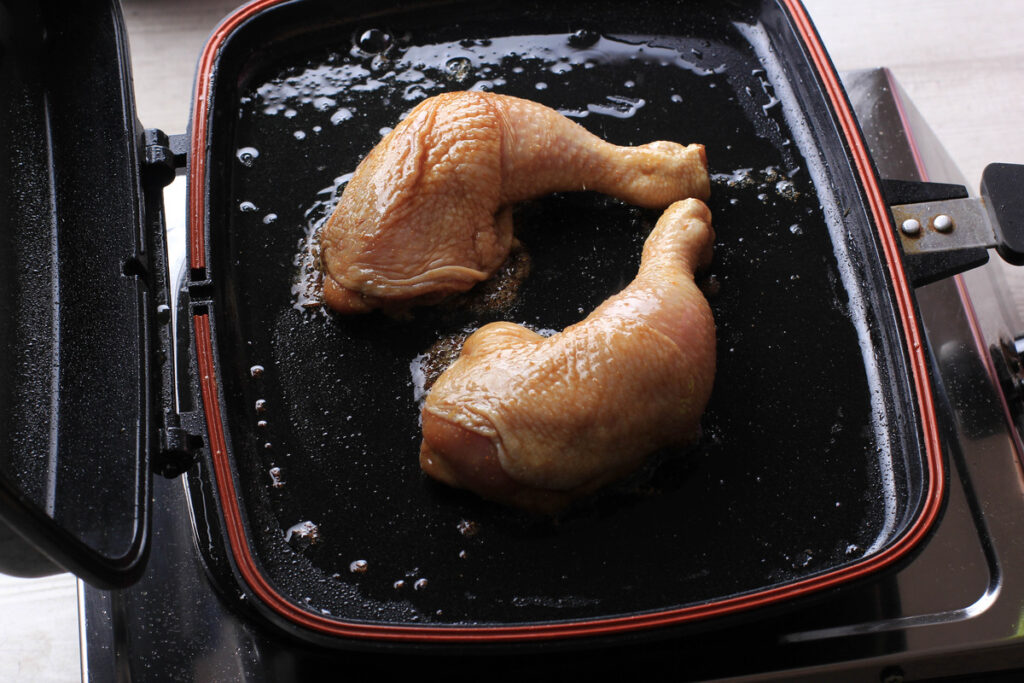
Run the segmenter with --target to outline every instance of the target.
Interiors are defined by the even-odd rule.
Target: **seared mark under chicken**
[[[708,208],[699,200],[676,202],[664,213],[646,241],[637,277],[622,291],[606,300],[584,320],[547,339],[519,325],[501,322],[485,326],[466,339],[460,357],[433,385],[422,411],[423,438],[419,463],[428,475],[453,486],[469,489],[488,499],[535,511],[554,512],[569,502],[631,472],[659,447],[692,440],[711,392],[715,369],[715,329],[711,310],[694,281],[694,271],[711,263],[713,236]]]
[[[661,208],[686,197],[708,198],[710,187],[703,146],[659,141],[636,147],[621,147],[607,143],[548,107],[520,98],[481,92],[454,92],[433,97],[421,103],[360,162],[321,236],[325,302],[337,312],[362,312],[377,308],[401,308],[414,303],[433,303],[449,294],[466,290],[488,277],[505,260],[513,240],[512,204],[556,191],[595,190],[646,208]]]

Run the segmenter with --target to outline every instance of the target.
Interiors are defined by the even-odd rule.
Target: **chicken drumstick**
[[[511,204],[556,191],[595,190],[647,208],[661,208],[686,197],[707,198],[710,189],[703,146],[659,141],[636,147],[620,147],[607,143],[548,107],[526,100],[484,92],[453,92],[422,101],[358,166],[321,235],[325,302],[336,311],[347,313],[433,302],[487,279],[507,257],[512,241]]]
[[[694,270],[710,264],[713,238],[708,208],[700,201],[691,199],[673,204],[661,217],[644,246],[639,274],[625,289],[605,301],[584,320],[548,338],[512,323],[491,323],[467,338],[459,359],[436,380],[423,407],[420,464],[425,473],[447,484],[472,490],[483,497],[534,511],[554,512],[569,502],[635,470],[656,448],[693,439],[710,394],[715,372],[715,330],[711,310],[693,279]]]

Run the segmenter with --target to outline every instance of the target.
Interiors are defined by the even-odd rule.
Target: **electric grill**
[[[124,202],[148,229],[114,245],[62,226],[90,208],[65,203],[56,182],[56,239],[36,238],[44,258],[67,270],[65,253],[81,254],[82,266],[113,259],[118,268],[89,274],[127,302],[79,311],[61,293],[74,276],[62,271],[34,309],[54,310],[51,354],[61,358],[51,391],[11,405],[53,405],[51,461],[77,474],[51,477],[42,510],[57,520],[79,520],[106,478],[135,476],[137,503],[116,515],[129,540],[95,542],[92,530],[50,531],[31,503],[6,517],[37,534],[18,556],[45,572],[54,561],[101,585],[136,581],[146,560],[148,470],[183,475],[201,554],[183,588],[205,587],[197,567],[205,565],[221,598],[204,605],[243,633],[276,632],[299,642],[289,655],[264,635],[251,636],[295,666],[331,666],[333,648],[358,666],[380,666],[380,650],[489,653],[513,671],[504,649],[531,648],[551,669],[568,666],[556,647],[613,647],[591,660],[608,669],[610,653],[666,659],[680,645],[708,647],[731,628],[767,639],[758,667],[770,670],[777,652],[805,652],[803,665],[836,660],[821,643],[891,640],[930,620],[901,615],[899,579],[938,546],[953,509],[967,501],[961,434],[990,436],[1006,425],[957,408],[941,366],[972,362],[992,375],[1005,355],[980,357],[954,336],[937,347],[925,302],[949,281],[910,290],[986,259],[977,245],[902,255],[886,205],[941,201],[964,195],[962,187],[876,181],[873,166],[901,153],[892,145],[871,159],[837,81],[800,7],[770,4],[688,11],[658,2],[627,15],[612,4],[594,11],[612,26],[581,27],[554,8],[519,6],[511,23],[507,6],[449,5],[355,17],[317,3],[255,3],[224,21],[201,60],[189,153],[190,245],[179,310],[180,346],[171,348],[158,196],[184,149],[155,130],[129,137]],[[510,513],[425,483],[415,471],[416,407],[408,364],[438,336],[488,321],[456,310],[418,312],[412,321],[336,319],[302,309],[292,294],[297,254],[357,160],[417,97],[455,87],[492,87],[556,105],[621,145],[661,138],[706,142],[716,183],[712,205],[718,236],[712,303],[720,329],[719,375],[699,448],[658,459],[654,468],[553,523]],[[509,314],[543,328],[568,325],[631,277],[644,232],[657,217],[585,194],[533,202],[518,214],[535,269]],[[117,354],[101,342],[72,345],[98,318],[107,329],[131,319],[139,354],[118,366],[160,387],[128,395],[147,419],[116,432],[140,457],[88,482],[97,433],[80,428],[82,397],[64,386]],[[88,592],[89,615],[105,602],[150,619],[175,619],[172,612],[134,608],[170,599],[171,590],[150,598],[149,575],[123,593]],[[46,128],[55,158],[79,144],[57,118]],[[815,612],[823,599],[846,607],[849,631]],[[875,110],[900,107],[887,84],[874,84]],[[91,414],[125,416],[126,406],[97,396]],[[9,384],[28,394],[49,358],[42,363]],[[181,490],[158,479],[155,500],[183,503]],[[18,310],[14,335],[39,324]],[[169,369],[176,353],[183,379],[174,391]],[[1000,250],[1013,256],[1013,231],[1006,229]],[[119,30],[113,14],[98,19],[99,29]],[[414,653],[389,664],[415,666]],[[64,248],[69,233],[85,244]]]

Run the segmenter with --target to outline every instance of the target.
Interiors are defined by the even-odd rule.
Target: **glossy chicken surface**
[[[710,264],[714,236],[707,207],[695,198],[675,203],[664,213],[645,243],[638,275],[624,290],[606,300],[585,319],[548,338],[515,324],[501,322],[484,326],[467,339],[458,360],[435,381],[422,411],[423,437],[420,461],[423,471],[441,482],[474,491],[482,497],[534,511],[552,512],[637,468],[655,449],[693,439],[711,392],[715,371],[715,329],[711,310],[694,281],[694,271]]]
[[[621,147],[607,143],[553,110],[528,100],[484,92],[452,92],[424,100],[370,152],[357,168],[321,234],[321,258],[324,275],[324,300],[333,309],[347,314],[379,308],[400,308],[417,303],[432,303],[449,294],[466,290],[490,276],[506,257],[513,241],[512,204],[556,191],[595,190],[646,208],[662,208],[687,197],[707,198],[710,188],[703,146],[659,141],[635,147]]]

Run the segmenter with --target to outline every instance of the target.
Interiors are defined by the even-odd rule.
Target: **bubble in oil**
[[[252,167],[259,156],[259,151],[254,147],[242,147],[236,151],[236,157],[245,167]]]
[[[334,112],[330,117],[330,121],[334,126],[353,118],[353,113],[351,109],[343,107]]]
[[[792,567],[795,569],[800,569],[805,568],[810,565],[814,558],[811,549],[805,549],[797,554],[793,559]]]
[[[286,530],[285,539],[291,546],[297,550],[305,550],[322,542],[322,535],[318,525],[311,521],[307,520],[296,524]]]
[[[319,111],[326,111],[338,105],[334,99],[327,97],[317,97],[311,102],[315,109]]]
[[[558,110],[562,115],[572,118],[584,118],[592,114],[602,115],[622,119],[632,118],[636,113],[646,105],[646,100],[642,98],[633,98],[615,95],[607,95],[604,102],[587,104],[586,109],[574,110]]]
[[[798,198],[799,194],[794,184],[791,180],[785,179],[777,182],[775,186],[776,194],[788,200],[793,201]]]
[[[548,69],[551,73],[559,75],[567,73],[572,71],[572,65],[567,63],[563,61],[564,62],[559,62],[553,65]]]
[[[262,222],[266,225],[269,225],[273,223],[278,219],[278,215],[275,213],[267,213],[264,217]]]
[[[281,488],[286,484],[282,476],[282,472],[280,467],[275,466],[270,468],[269,473],[271,480],[271,486],[274,488]]]
[[[447,61],[444,66],[445,70],[453,80],[460,82],[465,81],[468,77],[472,68],[472,64],[469,58],[465,57],[455,57]]]
[[[363,32],[356,40],[356,45],[360,51],[369,54],[378,54],[383,52],[392,45],[394,41],[392,36],[388,33],[374,27]]]
[[[253,202],[249,201],[244,201],[239,204],[239,210],[244,213],[250,213],[255,212],[259,209]]]
[[[477,522],[463,519],[458,523],[457,528],[460,534],[467,537],[473,537],[479,533],[480,527]]]
[[[578,49],[590,47],[597,43],[601,35],[594,31],[587,29],[580,29],[569,35],[567,42],[570,46]]]

